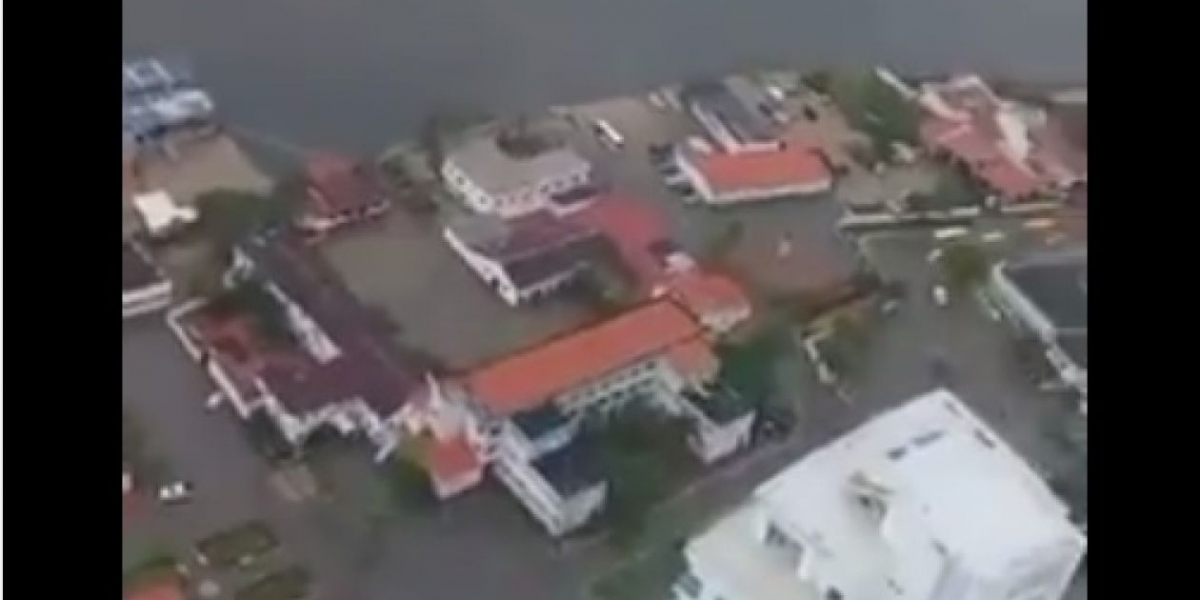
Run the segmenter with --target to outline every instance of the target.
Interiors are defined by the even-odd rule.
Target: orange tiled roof
[[[695,314],[700,315],[711,311],[724,310],[747,306],[751,303],[744,291],[733,279],[721,274],[693,270],[678,275],[667,284],[669,289],[681,303]]]
[[[459,435],[447,440],[435,440],[429,445],[425,456],[426,466],[432,476],[438,479],[448,479],[464,473],[478,469],[481,465],[479,458],[475,451],[464,436]]]
[[[619,368],[636,359],[665,351],[674,345],[702,335],[700,325],[679,306],[668,300],[658,300],[640,306],[610,319],[478,368],[467,376],[466,381],[471,392],[493,411],[505,415],[536,407],[554,395]]]
[[[694,155],[691,160],[703,175],[712,189],[717,192],[746,189],[775,188],[800,184],[817,184],[830,179],[831,175],[820,157],[811,149],[794,145],[789,145],[777,150],[736,153],[711,153]]]
[[[719,361],[713,351],[711,346],[706,340],[698,338],[675,345],[668,352],[668,357],[673,367],[683,375],[704,379],[711,379],[717,375],[719,368]]]

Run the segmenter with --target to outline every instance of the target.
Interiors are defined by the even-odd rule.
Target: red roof
[[[831,180],[831,174],[818,154],[809,148],[786,144],[783,149],[735,153],[712,152],[692,154],[689,159],[701,173],[715,193],[749,189],[768,189],[796,185],[821,185]]]
[[[429,445],[425,456],[426,466],[433,477],[440,480],[450,479],[468,472],[472,472],[480,468],[482,464],[478,456],[466,438],[460,435],[447,440],[435,440]]]
[[[921,124],[921,135],[924,142],[931,147],[940,148],[968,166],[975,175],[997,191],[1011,198],[1024,196],[1036,192],[1041,186],[1041,180],[1029,168],[1001,152],[998,140],[989,136],[971,123],[956,123],[932,117]]]
[[[667,284],[668,288],[678,301],[694,313],[701,316],[708,312],[735,309],[749,306],[750,302],[745,292],[733,279],[721,274],[690,270],[671,279]]]
[[[701,379],[711,379],[719,373],[719,361],[711,346],[706,340],[698,338],[672,347],[668,352],[668,357],[675,370],[684,375]]]
[[[310,158],[306,166],[306,177],[311,189],[311,207],[316,213],[327,216],[350,210],[365,208],[385,201],[383,191],[373,173],[347,158],[330,154],[318,154]]]
[[[674,345],[702,336],[700,325],[679,306],[668,300],[659,300],[642,305],[617,316],[483,366],[468,374],[466,382],[473,394],[494,412],[505,415],[537,407],[556,394],[613,371],[642,358],[669,350]]]
[[[150,585],[143,586],[125,595],[123,600],[184,600],[185,598],[182,588],[177,579],[173,578],[167,578]]]
[[[568,216],[567,218],[599,230],[613,243],[626,266],[632,270],[643,286],[650,287],[662,278],[665,263],[659,249],[668,244],[668,230],[664,216],[644,201],[618,193],[614,192],[603,195],[587,207]]]

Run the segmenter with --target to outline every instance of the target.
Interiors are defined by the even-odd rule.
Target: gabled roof
[[[376,173],[368,166],[358,164],[348,158],[331,154],[319,154],[310,158],[305,167],[305,176],[308,183],[319,195],[310,203],[315,212],[322,214],[334,214],[349,210],[364,208],[385,201],[384,191]]]
[[[705,153],[691,152],[686,157],[697,169],[714,192],[725,193],[742,190],[776,189],[790,186],[807,185],[816,186],[831,181],[831,174],[819,156],[809,148],[786,144],[782,149],[732,153],[716,152]]]
[[[426,450],[425,459],[426,466],[432,476],[437,479],[444,480],[451,479],[459,475],[478,470],[482,467],[482,463],[478,455],[465,436],[459,435],[446,440],[432,440]]]
[[[341,351],[339,356],[322,364],[298,351],[296,360],[270,363],[259,375],[269,384],[289,410],[302,413],[318,409],[328,404],[359,397],[379,415],[386,416],[399,409],[422,384],[419,366],[378,328],[378,323],[317,256],[298,242],[286,238],[259,239],[244,244],[240,249],[254,264],[255,269],[301,307]]]
[[[702,316],[709,312],[745,308],[750,308],[750,300],[742,288],[733,279],[722,274],[692,269],[678,275],[667,282],[667,288],[681,304],[698,316]]]
[[[679,95],[681,100],[717,117],[741,143],[768,142],[777,138],[778,130],[774,123],[758,112],[756,107],[749,106],[745,100],[739,97],[726,83],[717,81],[704,81],[684,85]]]
[[[641,285],[648,287],[656,283],[663,277],[666,255],[676,248],[670,240],[666,221],[661,213],[642,200],[617,192],[611,192],[602,196],[585,208],[568,216],[570,220],[601,231],[616,248],[623,263],[635,274]]]
[[[507,415],[540,407],[555,395],[646,357],[667,351],[674,345],[692,340],[702,335],[701,326],[679,306],[668,300],[657,300],[634,308],[616,316],[503,358],[475,369],[466,376],[466,384],[471,393],[493,413]]]
[[[449,225],[451,232],[472,250],[501,264],[516,286],[525,287],[594,259],[601,254],[604,241],[598,230],[575,221],[565,220],[547,211],[539,211],[510,219],[504,219],[495,215],[473,215],[459,219]]]

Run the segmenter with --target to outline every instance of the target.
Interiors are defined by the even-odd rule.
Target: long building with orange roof
[[[602,509],[608,487],[591,449],[577,434],[588,415],[608,412],[636,402],[691,419],[697,424],[689,445],[701,460],[709,463],[747,445],[754,414],[750,406],[734,396],[733,392],[715,385],[719,362],[705,329],[690,312],[666,297],[642,303],[620,314],[483,365],[451,381],[434,382],[429,397],[429,430],[459,429],[496,476],[551,534],[558,536],[582,525]]]

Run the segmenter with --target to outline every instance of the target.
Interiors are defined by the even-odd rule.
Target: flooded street
[[[1052,81],[1086,80],[1086,0],[611,0],[604,2],[548,0],[123,0],[125,54],[180,53],[190,57],[231,123],[302,145],[374,153],[395,139],[414,133],[422,118],[437,107],[485,108],[495,112],[508,112],[619,94],[691,76],[718,73],[754,66],[888,63],[896,68],[921,72],[968,68],[992,75]]]

